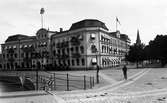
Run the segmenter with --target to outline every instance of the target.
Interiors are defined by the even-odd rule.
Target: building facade
[[[86,19],[73,24],[72,24],[71,28],[67,31],[63,31],[56,34],[52,36],[52,44],[53,44],[52,48],[53,60],[53,64],[56,66],[66,66],[70,68],[74,68],[76,69],[80,68],[89,69],[96,68],[96,64],[98,64],[101,68],[117,66],[121,64],[125,59],[125,56],[129,49],[129,45],[130,41],[127,35],[123,34],[122,33],[121,35],[119,31],[113,32],[109,32],[108,29],[103,22],[97,20],[87,19]]]
[[[114,32],[110,32],[103,22],[98,20],[90,19],[86,19],[72,24],[69,30],[63,31],[61,28],[59,32],[54,32],[49,30],[43,29],[43,28],[37,31],[36,36],[16,35],[10,36],[5,42],[2,46],[2,54],[3,60],[2,67],[5,71],[6,69],[11,70],[19,69],[26,68],[32,69],[35,68],[39,62],[41,69],[45,69],[46,66],[50,65],[54,68],[67,69],[94,69],[98,64],[101,68],[112,67],[117,66],[125,62],[125,56],[129,49],[130,40],[126,34],[122,34],[118,31]]]
[[[50,54],[50,45],[51,35],[55,33],[55,32],[50,31],[45,29],[40,29],[36,34],[36,36],[30,36],[19,34],[8,37],[4,44],[1,44],[2,50],[2,60],[3,58],[2,65],[3,70],[8,70],[25,69],[32,69],[36,67],[37,62],[39,62],[41,66],[41,68],[45,68],[43,67],[50,62],[50,58],[49,60]]]

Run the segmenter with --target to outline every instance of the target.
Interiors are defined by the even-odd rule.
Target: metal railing
[[[68,73],[62,74],[64,73],[59,73],[45,72],[45,74],[39,74],[38,77],[38,88],[35,89],[38,90],[50,90],[65,91],[69,91],[73,90],[82,89],[87,90],[85,89],[90,89],[95,85],[94,78],[93,76],[85,76],[87,75],[80,76],[72,75]],[[24,75],[25,77],[26,78],[30,78],[34,84],[35,86],[36,84],[36,75],[34,74],[28,74]]]

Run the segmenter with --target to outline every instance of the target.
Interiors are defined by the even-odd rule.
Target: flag
[[[116,22],[118,22],[121,26],[120,22],[116,16]]]
[[[42,9],[41,7],[40,14],[44,14],[45,11],[43,7]]]

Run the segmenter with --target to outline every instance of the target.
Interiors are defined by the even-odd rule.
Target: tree
[[[157,35],[155,39],[151,41],[150,41],[148,46],[145,46],[148,48],[145,49],[147,53],[146,53],[148,58],[146,59],[153,60],[159,60],[160,61],[162,66],[164,66],[167,62],[167,53],[166,55],[167,51],[167,35]]]
[[[129,61],[137,64],[137,69],[139,64],[139,63],[143,61],[144,59],[144,44],[132,44],[134,45],[130,46],[130,49],[128,55],[126,56],[126,60],[128,60]]]

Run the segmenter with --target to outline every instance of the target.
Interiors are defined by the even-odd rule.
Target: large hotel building
[[[14,35],[8,37],[4,44],[1,45],[2,49],[2,54],[1,69],[6,70],[29,69],[34,69],[38,66],[42,69],[51,68],[56,70],[65,69],[63,70],[76,69],[83,69],[87,70],[96,68],[97,64],[101,68],[105,68],[117,66],[125,62],[125,56],[129,50],[130,40],[126,34],[122,34],[118,31],[114,32],[110,32],[104,23],[98,20],[92,19],[87,19],[74,23],[73,23],[69,30],[64,31],[62,28],[58,31],[52,31],[42,28],[36,32],[36,36],[29,36],[20,34]]]

